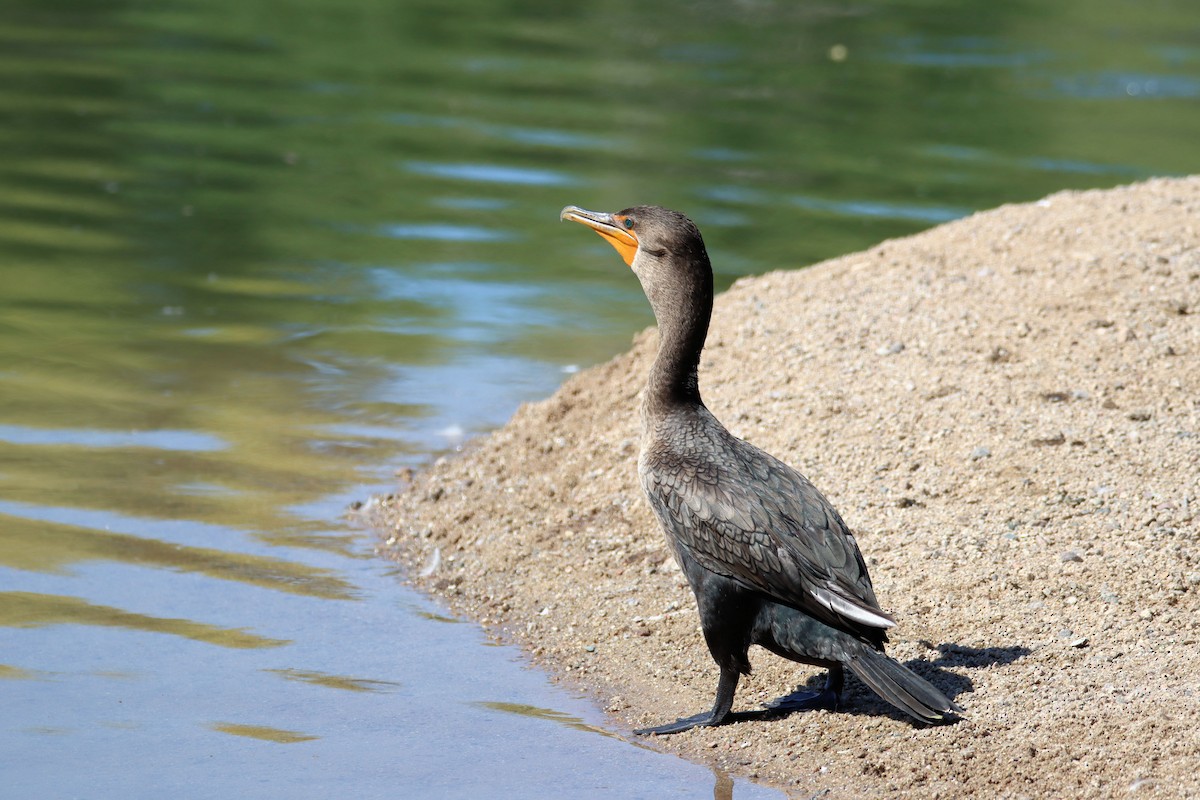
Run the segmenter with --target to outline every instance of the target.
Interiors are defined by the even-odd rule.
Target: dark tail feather
[[[948,720],[951,712],[962,713],[962,709],[929,683],[884,653],[865,646],[862,652],[849,660],[847,664],[851,671],[883,699],[920,721],[927,722]]]

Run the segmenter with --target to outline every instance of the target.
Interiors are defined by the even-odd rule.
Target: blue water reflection
[[[493,242],[510,241],[517,238],[513,233],[481,227],[458,225],[446,223],[414,224],[397,224],[382,225],[379,229],[381,234],[390,238],[458,242]]]
[[[893,50],[882,57],[885,61],[917,67],[950,69],[998,69],[1011,70],[1028,67],[1052,60],[1053,54],[1050,50],[1030,51],[1014,51],[1010,42],[992,37],[973,36],[932,39],[925,37],[917,37],[896,42]]]
[[[943,208],[912,205],[900,205],[862,200],[831,201],[810,197],[795,196],[788,199],[793,205],[811,211],[830,212],[836,214],[922,222],[930,224],[945,222],[960,218],[971,213],[970,209]]]
[[[578,183],[577,179],[548,170],[489,164],[442,164],[415,162],[409,162],[403,166],[408,172],[450,179],[514,185],[545,186],[560,186]]]
[[[1054,81],[1055,89],[1065,95],[1090,100],[1121,100],[1136,99],[1151,100],[1174,99],[1192,99],[1200,97],[1200,79],[1186,76],[1163,74],[1145,74],[1104,71],[1103,72],[1061,77]]]
[[[76,429],[41,429],[10,425],[0,425],[0,442],[17,445],[66,446],[93,448],[144,448],[201,452],[225,449],[229,445],[213,434],[186,430],[170,431],[164,430],[124,431]]]

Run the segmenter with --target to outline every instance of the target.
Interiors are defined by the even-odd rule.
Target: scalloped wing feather
[[[669,441],[649,445],[638,464],[643,488],[664,531],[708,570],[735,580],[840,628],[886,629],[896,622],[879,608],[864,561],[852,534],[830,504],[809,481],[790,467],[717,426],[699,424],[690,433],[687,450],[671,447]]]

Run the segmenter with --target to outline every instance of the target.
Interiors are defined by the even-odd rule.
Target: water
[[[164,3],[7,0],[0,11],[0,706],[0,774],[11,797],[423,796],[763,797],[778,794],[604,735],[602,713],[523,666],[516,650],[488,646],[474,625],[452,623],[373,555],[371,537],[341,520],[344,506],[507,418],[519,402],[548,395],[567,372],[618,352],[651,317],[636,284],[602,241],[556,221],[563,204],[608,209],[649,201],[684,208],[702,224],[722,287],[741,274],[802,265],[985,208],[1058,191],[1196,171],[1200,121],[1200,29],[1189,2],[927,3],[913,2],[585,4],[176,0]]]

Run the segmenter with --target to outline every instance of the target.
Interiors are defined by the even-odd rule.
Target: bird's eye
[[[634,223],[632,219],[627,217],[623,220],[623,224],[626,230],[632,229]]]

